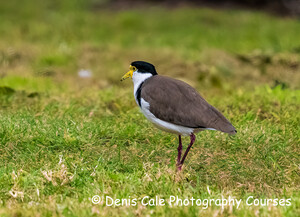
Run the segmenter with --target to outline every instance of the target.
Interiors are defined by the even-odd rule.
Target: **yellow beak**
[[[134,67],[130,65],[130,71],[129,71],[121,78],[121,82],[122,81],[130,77],[132,78],[133,72],[135,71],[135,67]]]

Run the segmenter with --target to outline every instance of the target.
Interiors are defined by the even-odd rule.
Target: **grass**
[[[16,1],[8,1],[0,5],[0,159],[0,216],[148,216],[296,216],[300,213],[299,174],[300,70],[299,41],[296,36],[300,34],[300,22],[290,18],[280,18],[253,11],[198,9],[185,8],[171,9],[153,7],[114,11],[106,9],[96,10],[91,7],[91,2],[78,1],[79,6],[67,2],[31,1],[19,8]],[[188,156],[182,175],[175,174],[175,164],[177,141],[176,136],[156,130],[139,112],[132,95],[131,81],[119,82],[121,76],[126,72],[131,61],[139,59],[146,60],[155,64],[159,73],[186,81],[198,89],[207,100],[225,114],[238,130],[238,135],[230,137],[219,132],[202,132],[197,135],[196,143]],[[108,207],[102,204],[92,205],[91,198],[95,194],[117,198],[141,198],[145,196],[167,198],[172,194],[181,198],[217,199],[229,196],[244,200],[239,208],[227,206],[223,209],[217,206],[200,207],[192,206],[143,206],[139,203],[135,206]],[[291,206],[247,206],[245,202],[249,195],[259,199],[272,198],[291,198]],[[92,78],[80,78],[77,74],[80,69],[89,69],[92,73]],[[184,143],[188,144],[188,139],[184,137]]]

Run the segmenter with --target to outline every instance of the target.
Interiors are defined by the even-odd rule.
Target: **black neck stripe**
[[[139,86],[136,92],[136,98],[140,107],[141,107],[141,92],[142,86],[144,83],[143,81]]]

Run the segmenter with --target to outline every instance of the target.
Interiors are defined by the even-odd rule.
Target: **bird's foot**
[[[182,168],[182,164],[176,164],[177,170],[177,172],[181,172]]]

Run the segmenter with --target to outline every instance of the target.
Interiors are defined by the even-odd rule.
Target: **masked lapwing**
[[[194,143],[196,138],[194,134],[200,131],[207,130],[216,130],[230,134],[234,134],[237,132],[232,124],[215,108],[206,101],[195,89],[185,82],[164,76],[158,75],[155,68],[152,64],[142,61],[136,61],[131,63],[129,72],[128,72],[122,77],[121,81],[131,77],[134,85],[134,96],[136,102],[147,119],[160,129],[172,133],[177,134],[179,138],[178,154],[176,167],[180,171],[190,149]],[[190,136],[190,143],[182,157],[182,147],[181,136],[184,135]]]

